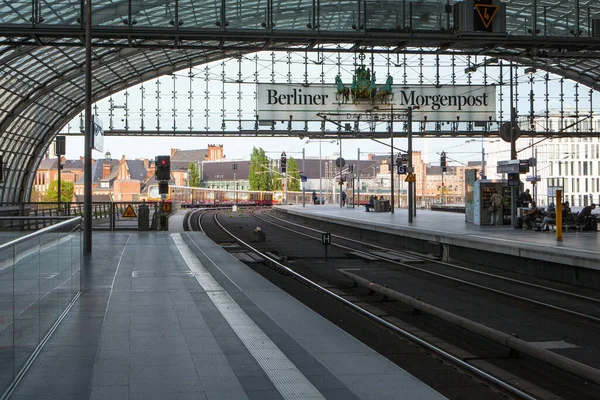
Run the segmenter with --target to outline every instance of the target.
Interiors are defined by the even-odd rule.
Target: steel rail
[[[580,318],[589,320],[600,323],[600,318],[578,312],[525,297],[506,292],[475,283],[452,277],[439,273],[416,267],[412,265],[393,260],[355,249],[335,243],[331,243],[331,245],[358,253],[377,258],[388,263],[398,265],[425,273],[458,283],[463,284],[494,293],[540,306],[576,316]],[[321,239],[277,224],[259,217],[255,216],[255,217],[278,227],[315,240],[321,240]]]
[[[341,273],[352,280],[371,290],[384,295],[418,310],[491,340],[497,343],[532,357],[560,369],[600,385],[600,370],[574,360],[551,351],[536,346],[516,337],[486,326],[431,305],[401,293],[397,292],[347,271],[341,270],[337,270]]]
[[[387,321],[334,293],[277,261],[256,249],[226,229],[219,221],[216,212],[213,217],[216,224],[225,232],[241,245],[261,256],[271,264],[291,275],[295,279],[311,287],[332,298],[362,315],[376,322],[395,333],[405,337],[423,346],[450,361],[520,398],[530,400],[536,399],[519,389],[456,357],[442,349]]]
[[[427,257],[421,256],[417,254],[411,253],[411,255],[424,261],[432,262],[453,268],[502,280],[523,285],[526,286],[548,291],[553,293],[560,294],[600,304],[600,299],[582,295],[575,293],[527,282],[512,278],[506,277],[453,264],[438,260],[433,260]],[[373,244],[365,243],[358,240],[334,234],[330,236],[355,243],[365,245],[384,251],[399,251]],[[268,214],[269,217],[304,229],[322,233],[322,231],[314,228],[308,227]],[[414,266],[410,267],[424,271],[425,272],[431,272]],[[257,215],[256,217],[260,219]]]

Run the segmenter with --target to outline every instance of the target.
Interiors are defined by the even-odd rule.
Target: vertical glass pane
[[[29,20],[32,15],[32,4],[30,0],[16,0],[9,2],[5,2],[0,8],[0,24],[9,23],[30,24]]]
[[[40,310],[39,305],[40,294],[39,290],[40,258],[40,241],[38,237],[15,245],[14,261],[14,329],[15,373],[21,369],[38,344],[40,336],[39,327]]]
[[[72,265],[71,254],[71,242],[74,238],[70,231],[70,227],[68,226],[58,233],[58,241],[56,250],[57,252],[58,264],[56,288],[58,304],[58,313],[60,314],[68,305],[72,297],[71,286]]]
[[[13,347],[14,295],[13,289],[14,279],[14,273],[13,262],[14,248],[10,247],[0,251],[0,394],[10,385],[14,377],[14,351]]]
[[[59,257],[60,237],[58,232],[48,232],[40,236],[41,245],[40,258],[41,258],[40,273],[40,333],[42,338],[46,334],[57,319],[59,315],[59,305],[58,288],[60,284],[59,279]]]
[[[46,24],[74,25],[78,25],[77,18],[78,20],[81,7],[81,0],[63,0],[59,1],[53,0],[40,0],[39,5],[40,13],[40,17],[43,18],[40,22]]]
[[[72,298],[81,288],[81,272],[82,250],[82,234],[79,223],[74,229],[73,236],[71,240],[71,282],[71,288]]]

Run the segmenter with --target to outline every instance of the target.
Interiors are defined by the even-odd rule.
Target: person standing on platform
[[[529,205],[532,201],[532,197],[529,189],[526,189],[521,195],[520,199],[521,207],[529,207]]]
[[[346,198],[347,196],[345,191],[343,191],[342,190],[341,195],[342,206],[345,206],[346,204]]]
[[[316,205],[317,203],[317,196],[316,191],[313,190],[312,194],[313,204]]]
[[[494,194],[490,198],[490,207],[491,219],[490,226],[495,225],[503,225],[502,217],[503,219],[503,210],[502,205],[503,201],[502,196],[498,193],[496,189],[493,190]]]

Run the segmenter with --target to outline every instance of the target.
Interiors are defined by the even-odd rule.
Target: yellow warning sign
[[[497,12],[499,7],[498,5],[484,4],[475,4],[476,10],[485,28],[489,28]]]
[[[162,211],[166,213],[170,213],[172,210],[172,203],[170,202],[163,202],[162,205]]]
[[[416,182],[416,179],[414,174],[413,173],[409,173],[406,178],[405,181],[405,182],[409,182],[412,183]]]
[[[126,209],[122,215],[122,217],[127,218],[137,218],[137,216],[132,206],[130,205],[128,205]]]

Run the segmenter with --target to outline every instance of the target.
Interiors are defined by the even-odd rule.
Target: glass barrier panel
[[[267,0],[261,0],[251,2],[244,0],[228,0],[226,3],[225,17],[227,28],[232,29],[257,29],[262,30],[266,29],[267,17]],[[221,20],[220,11],[215,10],[215,14],[216,18],[211,27],[215,27],[216,23]],[[303,5],[301,0],[299,4],[295,4],[296,12],[302,14],[303,12]],[[306,20],[304,23],[304,29],[306,29]],[[302,25],[297,28],[302,30]]]
[[[29,0],[14,0],[16,1],[4,2],[0,7],[0,23],[5,24],[13,23],[16,24],[30,24],[29,20],[32,15],[32,2]]]
[[[39,0],[39,11],[40,23],[56,25],[79,25],[78,18],[80,18],[81,4],[81,0],[62,0],[58,1],[54,0]]]
[[[41,237],[37,236],[29,240],[18,243],[14,246],[14,327],[13,331],[14,343],[15,371],[19,371],[33,352],[40,340],[40,286],[40,266],[47,261],[41,259],[40,253]]]
[[[0,251],[0,394],[11,384],[15,374],[14,361],[13,335],[14,323],[14,294],[13,290],[14,280],[14,270],[13,266],[14,258],[14,247],[8,247]]]
[[[59,284],[59,253],[60,239],[59,232],[52,230],[40,236],[40,255],[41,261],[39,278],[40,280],[40,326],[41,338],[45,335],[60,315],[59,306],[58,288]]]

